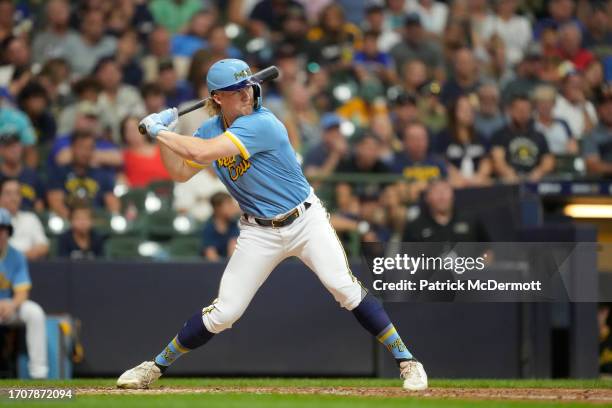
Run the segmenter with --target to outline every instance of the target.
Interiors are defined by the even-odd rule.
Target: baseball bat
[[[280,70],[274,65],[266,68],[254,74],[250,77],[260,83],[278,78],[280,74]],[[198,109],[204,106],[206,102],[211,97],[207,97],[190,106],[178,111],[178,115],[179,117],[186,114]],[[146,129],[144,125],[139,125],[138,129],[141,134],[146,134]]]

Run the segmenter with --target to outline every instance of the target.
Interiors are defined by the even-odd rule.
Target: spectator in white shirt
[[[557,97],[553,112],[554,116],[562,118],[567,122],[574,137],[579,140],[597,124],[597,118],[596,111],[592,103],[586,97],[584,90],[584,80],[582,75],[577,72],[570,72],[564,78],[562,82],[561,94]]]
[[[518,0],[497,0],[496,5],[496,13],[494,18],[485,20],[482,30],[482,35],[484,40],[488,40],[496,33],[504,42],[506,49],[506,55],[508,63],[513,65],[522,60],[524,53],[532,38],[532,31],[530,22],[527,18],[516,14],[518,4]]]
[[[0,182],[0,207],[6,208],[11,214],[12,218],[13,234],[9,241],[10,245],[24,254],[28,260],[35,260],[43,258],[49,253],[49,242],[44,232],[44,229],[40,221],[33,212],[19,210],[22,198],[20,190],[20,182],[16,179],[7,178]]]
[[[546,137],[551,153],[556,155],[569,154],[578,154],[578,145],[576,139],[572,137],[570,129],[567,123],[562,119],[553,115],[553,109],[557,95],[555,88],[548,85],[541,85],[534,89],[532,97],[536,113],[535,118],[535,129],[542,133]]]
[[[427,32],[439,37],[441,36],[446,26],[448,15],[448,6],[443,2],[431,0],[409,0],[406,4],[407,13],[414,12],[419,15],[423,27]]]

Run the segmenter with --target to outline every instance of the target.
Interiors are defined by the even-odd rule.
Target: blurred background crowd
[[[500,183],[533,183],[556,178],[605,178],[612,172],[612,1],[560,0],[260,0],[48,0],[0,0],[0,205],[12,212],[15,231],[11,243],[32,259],[57,256],[79,258],[137,256],[172,257],[201,256],[213,261],[231,254],[238,232],[234,222],[240,211],[210,169],[202,171],[187,183],[173,185],[162,164],[157,145],[136,130],[141,117],[168,107],[184,107],[208,95],[205,78],[208,68],[218,59],[231,57],[245,59],[255,71],[274,64],[282,70],[282,79],[264,86],[264,103],[285,125],[308,178],[333,211],[332,222],[355,256],[354,242],[432,238],[404,228],[415,217],[413,205],[424,196],[436,220],[451,217],[453,189],[482,187]],[[208,118],[202,109],[180,118],[178,132],[190,135]]]

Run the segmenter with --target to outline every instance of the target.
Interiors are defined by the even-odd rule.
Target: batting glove
[[[162,111],[158,113],[159,118],[161,123],[169,129],[167,130],[174,131],[178,121],[178,112],[177,108],[171,108]]]
[[[147,132],[152,138],[156,138],[158,134],[161,130],[170,130],[167,126],[163,124],[160,118],[158,113],[154,113],[147,116],[141,120],[140,125],[144,126]]]

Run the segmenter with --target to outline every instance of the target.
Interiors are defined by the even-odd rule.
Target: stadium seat
[[[155,241],[160,240],[167,240],[178,234],[174,228],[173,224],[176,214],[173,210],[165,209],[144,215],[144,227],[146,231],[146,236],[150,239]]]
[[[171,259],[184,259],[182,260],[191,259],[196,260],[201,258],[202,242],[200,237],[192,236],[186,236],[182,237],[177,237],[170,240],[166,246],[166,249]]]
[[[140,239],[133,237],[111,237],[106,240],[104,247],[104,253],[106,258],[111,259],[127,259],[144,258],[140,254],[138,249],[142,241]]]

